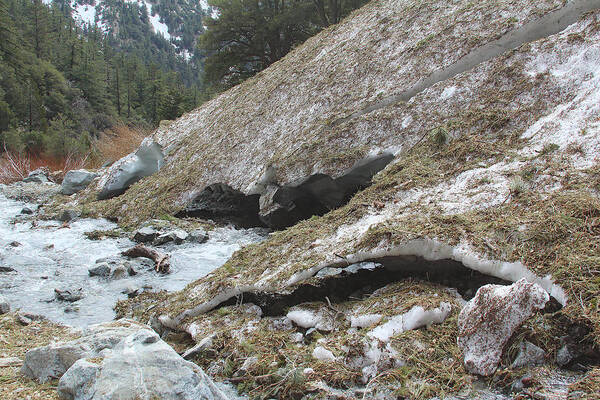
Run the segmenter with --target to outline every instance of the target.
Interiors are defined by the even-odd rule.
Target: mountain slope
[[[271,201],[269,187],[281,187],[318,174],[336,177],[366,156],[392,152],[396,158],[374,178],[373,185],[354,196],[346,205],[271,235],[265,242],[239,250],[223,267],[174,294],[151,294],[119,305],[121,313],[152,321],[155,326],[187,331],[197,342],[214,334],[221,339],[208,346],[218,355],[239,354],[250,356],[246,348],[265,346],[265,359],[280,360],[280,354],[265,344],[276,334],[288,371],[309,367],[315,340],[297,348],[290,336],[297,331],[280,323],[289,307],[301,305],[343,314],[378,306],[355,293],[387,296],[370,285],[383,281],[401,300],[386,299],[385,318],[391,318],[415,304],[437,308],[446,291],[435,285],[458,286],[471,293],[483,283],[527,279],[538,283],[552,295],[560,312],[541,315],[519,331],[518,337],[536,341],[553,360],[577,324],[580,352],[596,360],[600,325],[598,283],[600,230],[599,170],[600,130],[598,91],[600,76],[600,1],[499,1],[495,2],[373,1],[336,26],[321,33],[260,74],[171,123],[165,123],[152,135],[165,152],[165,165],[158,173],[137,183],[120,197],[97,203],[93,187],[77,201],[129,225],[160,214],[178,212],[209,185],[223,183],[248,195],[259,195],[261,204]],[[440,327],[396,336],[386,351],[404,362],[406,368],[393,364],[378,365],[373,376],[347,360],[372,355],[371,340],[364,330],[353,330],[343,321],[320,344],[332,350],[332,364],[315,364],[320,386],[309,376],[297,385],[326,394],[328,386],[344,387],[384,375],[391,380],[374,384],[416,399],[466,388],[472,381],[462,369],[456,344],[456,314]],[[359,262],[382,264],[384,272],[363,272],[356,281],[346,270],[333,279],[330,273]],[[215,374],[230,378],[244,360],[241,355]],[[272,367],[262,364],[256,375],[273,377],[272,385],[282,385]],[[259,305],[265,317],[255,316],[256,310],[233,306],[242,301]],[[509,368],[511,360],[507,353],[503,366]],[[419,384],[425,381],[433,387],[425,390]]]

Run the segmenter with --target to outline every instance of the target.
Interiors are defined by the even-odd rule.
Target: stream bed
[[[155,272],[149,260],[139,259],[130,260],[120,256],[121,252],[136,244],[127,238],[91,240],[86,237],[85,232],[114,229],[118,225],[103,219],[78,219],[67,224],[57,221],[39,221],[35,225],[32,219],[15,222],[15,217],[19,216],[24,207],[35,209],[37,205],[8,199],[0,192],[0,292],[8,301],[12,309],[41,315],[53,321],[77,327],[84,327],[88,325],[112,320],[115,315],[113,308],[117,300],[128,298],[123,292],[131,288],[155,291],[163,290],[174,291],[182,289],[189,283],[207,274],[224,263],[235,251],[245,245],[260,241],[266,236],[265,231],[253,229],[240,230],[229,227],[217,228],[209,233],[209,240],[204,243],[190,243],[163,245],[160,250],[171,255],[171,273],[162,275]],[[127,275],[119,279],[89,276],[88,270],[95,265],[97,260],[104,258],[119,259],[130,262],[137,272],[134,276]],[[82,288],[83,299],[73,302],[60,301],[55,298],[55,290],[75,290]]]

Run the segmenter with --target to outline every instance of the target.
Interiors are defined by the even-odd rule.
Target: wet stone
[[[74,302],[79,300],[84,297],[82,287],[77,289],[54,289],[55,297],[58,301]]]
[[[1,295],[0,296],[0,314],[4,314],[9,312],[10,310],[10,306],[7,300]]]
[[[199,229],[197,229],[189,233],[189,235],[188,239],[190,242],[199,243],[199,244],[207,242],[209,238],[208,234],[203,230]]]
[[[151,242],[157,238],[159,236],[160,232],[156,231],[154,228],[150,227],[143,227],[135,232],[133,238],[134,241],[140,243],[147,243]]]
[[[59,216],[58,220],[64,222],[69,222],[79,217],[82,214],[78,211],[73,209],[67,209],[69,210],[64,210],[60,216]]]
[[[106,262],[103,262],[96,264],[96,266],[91,268],[88,270],[89,276],[94,276],[107,277],[111,274],[111,269],[110,265]]]
[[[127,269],[122,265],[120,266],[119,266],[112,271],[111,278],[114,279],[120,279],[125,278],[128,274]]]
[[[168,243],[182,244],[189,236],[185,231],[181,230],[175,230],[160,235],[154,240],[153,245],[160,245]]]

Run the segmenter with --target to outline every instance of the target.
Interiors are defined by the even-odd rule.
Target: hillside
[[[121,36],[107,34],[95,25],[79,26],[68,4],[54,3],[46,5],[39,1],[21,0],[1,0],[0,5],[0,29],[2,36],[0,47],[0,139],[3,151],[61,159],[67,156],[82,157],[93,150],[91,145],[108,129],[124,125],[152,128],[162,119],[172,119],[197,106],[202,101],[198,87],[192,85],[198,83],[198,69],[176,54],[171,44],[151,31],[147,19],[145,26],[139,15],[127,23],[120,23]],[[134,14],[140,14],[137,7]]]
[[[473,390],[474,379],[464,369],[456,342],[458,313],[462,301],[444,288],[455,287],[466,299],[483,284],[527,280],[538,283],[554,298],[554,309],[535,317],[517,331],[516,338],[529,340],[546,351],[546,368],[554,371],[558,354],[572,341],[578,342],[578,353],[569,362],[584,359],[597,366],[600,329],[598,272],[600,233],[600,91],[600,1],[400,1],[373,1],[338,24],[318,34],[261,73],[178,119],[162,123],[151,138],[162,148],[160,171],[134,184],[121,196],[99,202],[96,195],[121,166],[117,165],[66,207],[80,207],[88,213],[113,217],[128,228],[160,215],[198,216],[194,212],[218,214],[225,219],[247,213],[248,221],[287,229],[271,234],[266,241],[240,249],[223,267],[174,294],[148,294],[118,305],[120,313],[151,322],[154,328],[185,331],[204,346],[205,356],[195,359],[214,376],[232,379],[257,397],[280,395],[294,399],[309,390],[325,397],[353,387],[362,383],[365,391],[421,398]],[[452,313],[443,324],[403,333],[379,349],[373,372],[356,358],[369,358],[375,352],[369,335],[337,317],[372,312],[391,319],[417,305],[431,310],[443,304],[451,304]],[[293,307],[333,315],[333,326],[298,344],[293,340],[296,328],[285,317]],[[519,344],[515,338],[501,363],[503,370],[485,383],[506,388],[522,371],[510,367]],[[257,350],[263,355],[250,371],[266,380],[247,381],[235,374]],[[314,356],[320,346],[331,350],[333,358]],[[345,268],[359,262],[375,263],[352,272]],[[290,383],[289,376],[304,368],[313,369]],[[545,391],[544,370],[532,372]],[[219,202],[244,205],[222,212]]]

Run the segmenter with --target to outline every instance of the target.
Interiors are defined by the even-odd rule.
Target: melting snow
[[[294,322],[297,325],[303,328],[313,328],[319,323],[321,318],[317,315],[307,310],[295,310],[291,311],[287,314],[287,318]]]
[[[430,325],[434,323],[438,324],[444,321],[451,311],[451,305],[445,302],[441,302],[439,307],[431,310],[425,310],[420,306],[415,306],[405,314],[394,316],[387,322],[377,327],[368,333],[369,336],[374,337],[384,342],[388,342],[391,337],[405,331],[416,329],[423,326]]]
[[[364,314],[366,315],[352,316],[350,317],[351,327],[356,328],[364,328],[369,327],[376,324],[380,322],[382,318],[382,314]]]
[[[323,361],[334,361],[335,357],[332,352],[328,350],[321,346],[317,346],[313,351],[312,356],[317,359]]]

